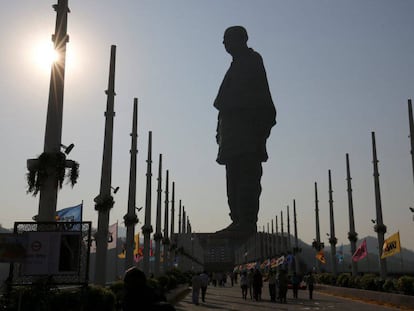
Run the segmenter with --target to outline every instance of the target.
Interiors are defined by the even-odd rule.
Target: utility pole
[[[112,44],[111,49],[110,66],[107,96],[107,105],[105,115],[105,130],[103,156],[101,177],[100,194],[94,199],[95,203],[95,208],[98,212],[98,225],[96,239],[96,258],[95,283],[102,286],[105,286],[106,280],[106,264],[108,240],[108,230],[110,209],[114,206],[114,201],[111,192],[112,162],[113,136],[113,122],[115,114],[114,109],[114,102],[115,92],[114,88],[115,82],[115,68],[116,46]]]
[[[134,97],[133,113],[133,117],[131,138],[130,161],[129,191],[128,194],[128,206],[127,213],[124,217],[124,221],[126,228],[126,243],[125,266],[125,271],[134,265],[134,246],[135,226],[138,222],[138,218],[136,214],[136,184],[137,162],[137,152],[138,154],[137,145],[137,126],[138,104],[138,99]],[[137,248],[140,246],[138,244]]]

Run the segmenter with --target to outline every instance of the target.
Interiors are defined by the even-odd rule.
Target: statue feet
[[[256,224],[248,223],[250,224],[233,222],[227,227],[223,229],[216,232],[217,235],[222,236],[230,236],[242,238],[245,238],[257,232],[257,229]]]

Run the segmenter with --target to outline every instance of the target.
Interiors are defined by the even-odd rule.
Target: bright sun
[[[42,71],[46,71],[46,72],[50,71],[51,67],[51,66],[54,62],[58,60],[59,56],[57,52],[55,50],[52,42],[41,42],[35,47],[33,55],[34,56],[34,60],[37,65]]]

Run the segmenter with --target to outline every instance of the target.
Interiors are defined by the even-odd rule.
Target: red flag
[[[355,262],[359,261],[364,258],[368,255],[366,242],[365,238],[363,241],[355,252],[352,257],[352,260]]]

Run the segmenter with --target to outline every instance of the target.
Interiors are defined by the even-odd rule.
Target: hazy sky
[[[221,229],[230,223],[225,188],[225,170],[215,162],[217,149],[215,138],[217,112],[212,105],[223,76],[231,61],[222,44],[223,31],[230,25],[244,25],[250,36],[248,44],[263,56],[271,90],[278,114],[268,145],[269,161],[264,164],[263,187],[258,226],[265,225],[296,201],[299,237],[309,244],[315,236],[314,203],[314,181],[318,182],[321,229],[322,238],[328,243],[325,233],[329,232],[328,169],[332,169],[332,179],[336,234],[339,244],[347,243],[348,215],[345,154],[350,154],[354,207],[358,236],[375,235],[371,220],[376,218],[372,161],[371,131],[376,133],[384,223],[388,229],[386,236],[400,230],[402,246],[414,249],[414,221],[408,207],[413,205],[413,179],[410,152],[407,100],[414,95],[414,2],[409,0],[389,1],[381,0],[313,1],[275,0],[128,0],[70,0],[68,58],[66,74],[62,144],[76,144],[69,158],[80,162],[79,182],[73,189],[67,185],[59,192],[58,210],[84,201],[84,219],[98,223],[93,198],[99,193],[102,157],[110,46],[117,45],[115,115],[112,185],[120,187],[109,222],[121,221],[127,210],[133,97],[139,98],[137,206],[143,206],[145,201],[145,181],[148,131],[153,131],[153,222],[155,217],[157,160],[159,152],[163,154],[163,167],[170,170],[170,179],[176,182],[176,208],[181,198],[195,232],[209,232]],[[49,66],[37,64],[35,53],[38,47],[49,43],[54,29],[56,15],[51,6],[57,2],[52,0],[2,1],[0,12],[0,116],[1,169],[0,223],[10,228],[14,221],[30,220],[38,211],[38,199],[26,194],[26,160],[41,155],[43,147],[50,74]],[[142,210],[138,216],[142,222],[145,214]]]

